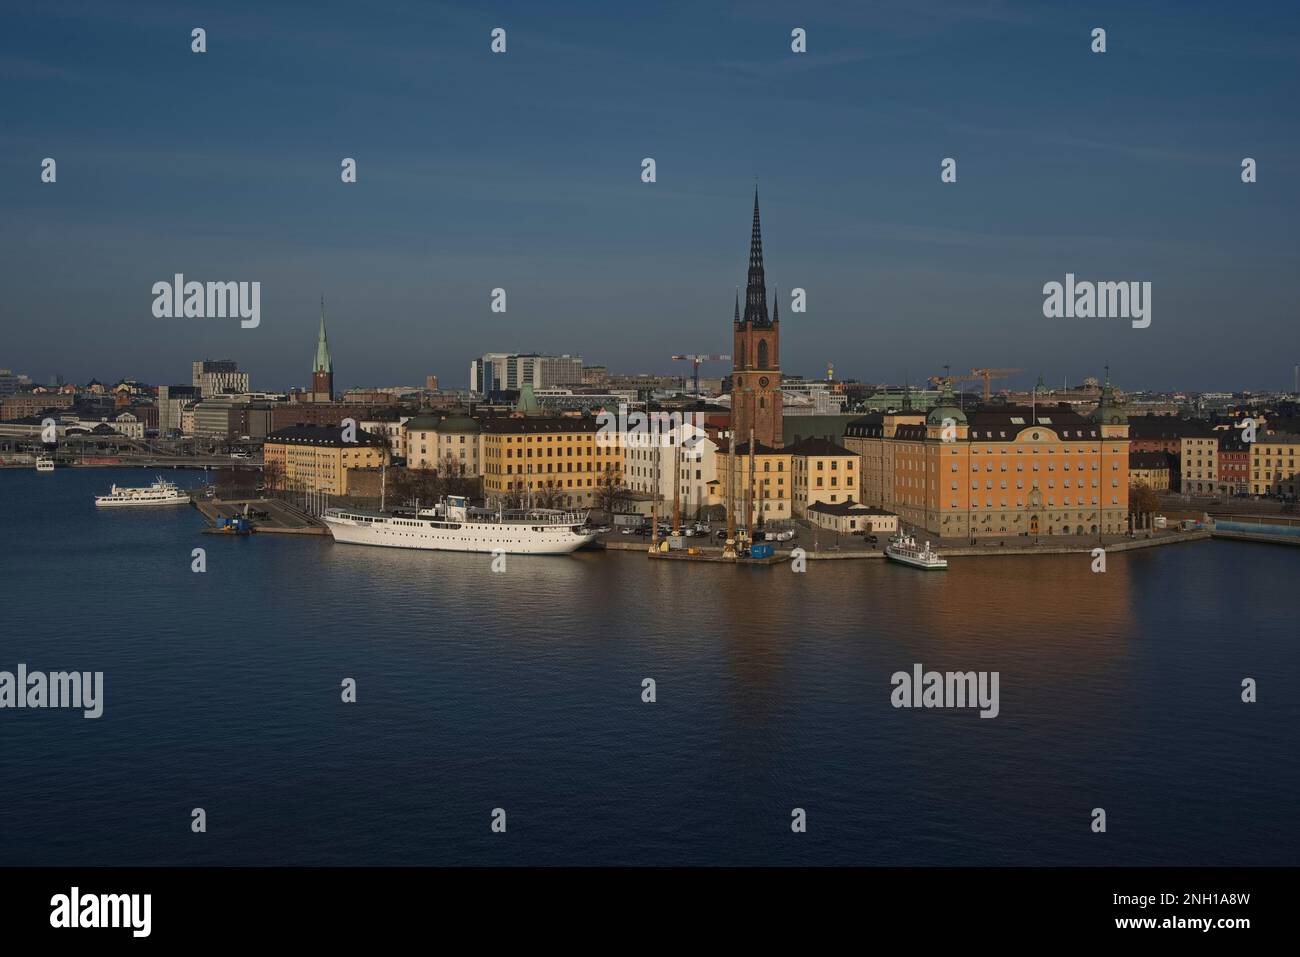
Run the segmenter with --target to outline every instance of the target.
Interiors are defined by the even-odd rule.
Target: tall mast
[[[746,541],[753,543],[753,500],[754,470],[754,431],[751,425],[749,436],[748,479],[746,486],[746,498],[745,502],[746,518]]]
[[[673,532],[676,537],[681,534],[680,515],[681,453],[681,426],[679,426],[674,445],[674,472],[673,495]]]
[[[724,557],[735,558],[735,536],[736,532],[735,517],[734,487],[736,466],[735,453],[734,429],[730,429],[727,459],[726,515],[727,523],[726,539],[723,553]],[[733,425],[734,423],[734,409],[733,411]]]

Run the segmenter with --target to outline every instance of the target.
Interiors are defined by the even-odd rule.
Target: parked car
[[[865,535],[865,541],[870,544],[874,545],[878,544],[878,538],[875,534]]]

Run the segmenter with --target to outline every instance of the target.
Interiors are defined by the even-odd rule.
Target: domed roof
[[[1128,420],[1128,414],[1126,409],[1117,403],[1114,389],[1108,380],[1102,389],[1101,396],[1097,406],[1090,417],[1099,424],[1125,424]]]
[[[960,408],[949,384],[944,389],[939,399],[939,404],[932,408],[929,412],[926,419],[927,425],[943,426],[946,420],[951,420],[954,425],[965,425],[968,421],[964,413]]]

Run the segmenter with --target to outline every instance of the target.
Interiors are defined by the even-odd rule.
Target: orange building
[[[899,424],[891,437],[880,440],[892,443],[892,475],[864,477],[864,489],[892,481],[892,507],[904,522],[947,538],[1120,534],[1127,531],[1129,453],[1126,414],[1113,402],[1113,390],[1107,385],[1096,411],[1088,418],[1064,406],[989,407],[965,413],[948,390],[922,424]],[[863,457],[863,469],[872,470],[880,459]]]

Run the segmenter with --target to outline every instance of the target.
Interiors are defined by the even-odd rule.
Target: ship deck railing
[[[561,526],[580,525],[586,522],[589,513],[558,510],[526,509],[493,510],[476,508],[468,509],[464,518],[454,518],[424,510],[396,509],[388,511],[337,507],[327,509],[325,514],[335,517],[398,518],[444,524],[507,522],[513,524],[531,524]]]

